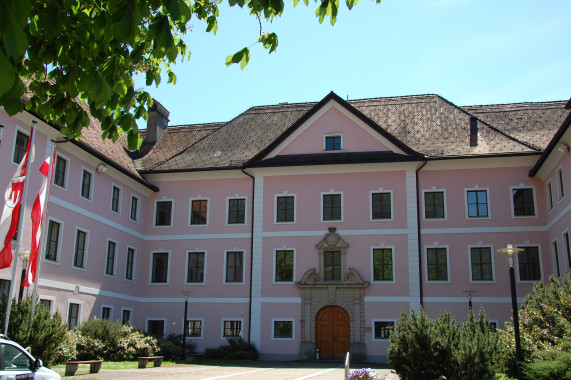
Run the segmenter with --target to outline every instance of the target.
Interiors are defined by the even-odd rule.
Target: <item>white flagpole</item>
[[[39,280],[40,266],[42,261],[41,256],[45,249],[46,240],[43,236],[43,231],[49,227],[45,224],[47,217],[48,213],[49,199],[51,187],[52,178],[52,174],[54,169],[56,160],[54,155],[55,151],[55,141],[51,140],[48,140],[48,144],[51,144],[50,155],[52,158],[50,167],[48,172],[47,181],[47,191],[45,203],[45,208],[43,212],[41,226],[42,229],[40,233],[40,244],[38,252],[36,268],[36,272],[34,278],[35,279],[32,297],[32,302],[30,316],[29,327],[30,331],[32,328],[36,302],[37,291]]]
[[[7,305],[5,322],[4,327],[4,335],[7,335],[10,317],[12,302],[14,295],[15,286],[14,285],[16,277],[17,255],[20,249],[21,238],[23,234],[22,228],[24,219],[23,215],[25,212],[26,200],[29,181],[30,169],[32,158],[32,153],[36,128],[36,122],[34,119],[32,122],[33,125],[30,140],[30,148],[28,152],[26,171],[26,175],[23,192],[21,200],[17,234],[16,250],[13,254],[13,268],[10,285],[10,290]]]

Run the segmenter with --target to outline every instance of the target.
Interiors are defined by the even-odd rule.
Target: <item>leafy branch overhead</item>
[[[39,113],[46,121],[59,125],[69,138],[80,138],[82,129],[90,124],[89,114],[101,123],[103,137],[116,141],[121,134],[126,134],[129,148],[134,149],[140,146],[141,138],[137,130],[136,119],[147,118],[147,108],[152,105],[152,98],[147,92],[135,88],[134,75],[145,73],[147,86],[160,84],[165,73],[169,83],[176,83],[176,76],[172,68],[177,59],[188,59],[191,53],[183,38],[186,33],[192,29],[191,22],[204,22],[206,32],[217,33],[220,0],[1,0],[0,5],[0,104],[11,116],[25,109]],[[228,0],[229,6],[237,6],[249,12],[260,24],[260,34],[258,40],[271,54],[278,47],[278,36],[274,33],[265,34],[261,32],[261,21],[270,22],[284,11],[284,0]],[[331,24],[335,23],[339,6],[338,0],[317,0],[316,16],[320,22],[329,17]],[[250,47],[245,47],[226,59],[227,66],[238,62],[243,69],[250,60]],[[347,0],[346,5],[350,10],[358,0]],[[293,0],[294,7],[300,0]],[[309,6],[309,0],[304,0],[305,5]]]

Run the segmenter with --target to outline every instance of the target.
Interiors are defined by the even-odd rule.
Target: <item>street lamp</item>
[[[185,299],[184,313],[183,328],[183,345],[182,354],[184,362],[186,363],[186,344],[187,328],[186,324],[187,318],[188,298],[189,298],[190,291],[181,291],[184,295]]]
[[[509,243],[506,248],[499,249],[496,251],[507,255],[509,266],[510,280],[512,304],[512,309],[514,326],[514,330],[516,350],[517,369],[518,375],[518,380],[522,380],[523,378],[521,372],[521,364],[523,361],[520,339],[519,319],[518,312],[515,278],[514,263],[514,257],[520,252],[525,250],[520,248],[515,248]]]
[[[478,291],[473,290],[470,288],[467,290],[462,291],[466,293],[467,293],[468,298],[468,302],[469,310],[472,310],[472,295]]]

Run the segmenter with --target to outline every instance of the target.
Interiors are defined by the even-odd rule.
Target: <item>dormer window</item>
[[[343,148],[342,134],[331,134],[327,135],[324,135],[324,150],[327,151],[333,151],[342,150]]]

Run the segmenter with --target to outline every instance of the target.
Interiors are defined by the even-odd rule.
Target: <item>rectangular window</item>
[[[81,191],[81,197],[86,199],[91,200],[92,192],[92,174],[86,170],[83,170],[82,174]]]
[[[424,201],[425,219],[443,219],[446,217],[445,212],[444,191],[428,191],[424,193]]]
[[[390,219],[392,218],[391,192],[378,192],[376,193],[372,193],[372,200],[371,198],[372,206],[371,214],[373,220]]]
[[[47,247],[46,245],[45,258],[47,260],[54,261],[58,261],[59,242],[60,236],[60,230],[61,224],[52,220],[50,220],[48,224]]]
[[[342,221],[342,207],[341,194],[323,194],[322,203],[322,221]]]
[[[171,226],[172,220],[172,201],[157,201],[155,207],[155,226]]]
[[[226,253],[226,270],[225,283],[243,283],[243,258],[244,252],[240,251],[230,251]]]
[[[46,309],[47,311],[51,312],[52,301],[48,299],[40,299],[40,305]]]
[[[328,136],[324,136],[324,150],[327,151],[343,150],[342,143],[342,136],[340,135],[326,135]]]
[[[558,192],[559,200],[561,200],[564,198],[565,194],[564,186],[562,169],[561,168],[557,170],[556,175],[558,188]]]
[[[552,243],[552,251],[555,270],[554,271],[557,277],[560,277],[561,274],[560,269],[559,257],[558,252],[558,247],[557,242],[555,239]]]
[[[187,337],[194,338],[201,338],[202,336],[202,321],[200,320],[187,320],[186,323],[186,333]]]
[[[111,209],[113,212],[120,213],[121,197],[121,190],[120,188],[116,186],[112,186],[112,192]]]
[[[273,339],[293,339],[293,320],[273,320]]]
[[[275,250],[275,282],[294,282],[294,250]]]
[[[133,196],[131,197],[130,212],[130,219],[134,221],[138,221],[139,207],[139,198]]]
[[[447,248],[427,248],[427,257],[428,281],[448,281]]]
[[[207,225],[207,212],[208,200],[191,200],[191,220],[190,225]]]
[[[188,252],[188,259],[187,278],[186,283],[204,283],[205,256],[205,252]]]
[[[550,181],[548,183],[547,181],[546,187],[547,205],[548,211],[551,211],[552,210],[554,206],[553,201],[553,194],[552,185]]]
[[[393,321],[374,321],[374,340],[388,340],[390,336],[390,334],[394,331],[395,325]]]
[[[10,287],[10,283],[12,283],[8,280],[6,280],[0,279],[0,297],[9,297]]]
[[[486,218],[489,216],[488,209],[488,199],[487,190],[468,190],[467,193],[467,197],[468,217],[473,218]]]
[[[147,330],[148,334],[149,334],[156,337],[163,337],[165,332],[165,321],[163,320],[148,320],[147,323]]]
[[[472,281],[493,281],[492,255],[490,247],[472,247],[470,250]]]
[[[567,261],[567,270],[570,271],[571,269],[571,242],[570,237],[568,232],[567,232],[563,234],[563,238],[565,246],[565,250]]]
[[[520,281],[537,281],[541,280],[539,249],[537,246],[532,246],[528,247],[518,247],[524,249],[524,251],[519,253],[517,257],[518,263],[519,273],[519,277]]]
[[[75,245],[74,256],[74,267],[85,269],[85,258],[87,238],[87,234],[85,231],[77,230],[76,233]]]
[[[76,303],[69,303],[68,310],[68,330],[72,330],[78,325],[79,319],[79,313],[80,305]]]
[[[241,335],[241,327],[242,323],[241,321],[233,320],[225,320],[224,323],[224,328],[223,337],[227,338],[234,337],[240,337]]]
[[[122,324],[130,324],[131,322],[131,310],[127,309],[123,309],[122,312],[122,320],[121,318]]]
[[[62,157],[58,155],[56,158],[53,175],[53,183],[58,186],[64,188],[66,187],[67,161],[67,160]]]
[[[112,319],[111,318],[111,312],[113,310],[109,307],[102,307],[101,314],[101,319],[108,320]]]
[[[516,189],[512,189],[512,193],[513,209],[514,216],[535,216],[535,206],[534,193],[533,188],[518,188]]]
[[[391,248],[378,248],[373,250],[373,277],[374,281],[393,281],[393,256]]]
[[[134,274],[135,254],[135,249],[131,248],[128,248],[127,251],[125,275],[125,279],[128,280],[133,280],[134,278]]]
[[[324,281],[341,281],[341,251],[324,251]]]
[[[154,252],[152,258],[152,270],[151,283],[168,283],[168,268],[169,256],[168,252]]]
[[[245,198],[236,198],[228,200],[228,224],[245,224],[245,206],[246,202]]]
[[[105,274],[111,276],[115,276],[115,270],[116,248],[116,243],[111,241],[108,241],[106,260],[106,263]]]
[[[295,221],[295,196],[278,196],[276,199],[276,223],[285,223],[289,222],[290,223]]]
[[[25,154],[29,140],[29,136],[24,133],[20,131],[17,131],[14,149],[13,156],[13,163],[19,164],[23,158]]]

